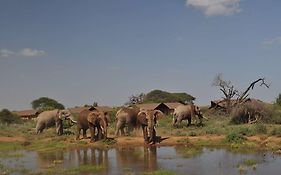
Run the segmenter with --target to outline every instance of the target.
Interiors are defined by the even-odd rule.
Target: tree
[[[131,105],[139,104],[143,103],[143,102],[145,95],[144,93],[140,93],[141,94],[134,95],[132,95],[129,97],[129,101],[124,104]]]
[[[0,123],[5,123],[9,124],[14,123],[20,123],[22,122],[20,117],[14,114],[7,109],[3,109],[0,113]]]
[[[56,100],[46,97],[40,97],[40,98],[35,100],[31,102],[32,108],[38,110],[46,110],[59,109],[63,109],[65,108],[62,104],[57,102]]]
[[[151,103],[151,102],[155,103],[159,103],[176,102],[185,103],[185,104],[189,103],[193,103],[193,102],[195,99],[196,98],[186,93],[172,93],[160,90],[154,90],[150,92],[144,97],[144,103]]]
[[[269,85],[265,82],[265,78],[259,78],[251,83],[250,84],[246,89],[240,93],[237,89],[234,88],[234,85],[232,85],[231,81],[227,81],[223,79],[223,75],[220,73],[221,74],[217,74],[214,79],[212,84],[213,86],[217,86],[224,96],[222,101],[225,101],[226,103],[226,110],[229,114],[231,110],[231,109],[236,106],[244,103],[247,101],[250,94],[249,91],[254,89],[255,85],[260,82],[260,86],[264,86],[268,89],[270,85]],[[235,96],[236,98],[236,99],[234,98]]]

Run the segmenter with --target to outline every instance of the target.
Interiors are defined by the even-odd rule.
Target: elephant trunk
[[[148,129],[149,134],[150,138],[149,136],[149,141],[147,142],[151,143],[155,143],[156,135],[156,133],[155,126],[149,126]]]
[[[175,115],[173,118],[173,126],[175,126],[177,122],[177,117]]]

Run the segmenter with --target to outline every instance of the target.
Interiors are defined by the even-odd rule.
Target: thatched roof
[[[38,111],[33,109],[29,109],[29,110],[15,111],[14,113],[19,116],[22,117],[35,116],[39,114],[41,112]]]
[[[170,110],[174,109],[180,105],[181,105],[181,103],[175,102],[173,103],[164,103],[165,105],[169,107],[169,109],[172,109]]]
[[[137,104],[136,106],[140,108],[140,110],[144,109],[145,110],[153,110],[157,108],[160,104],[163,104],[161,103],[148,103],[144,104]]]
[[[107,106],[99,106],[97,107],[79,107],[69,108],[69,110],[73,113],[78,114],[84,110],[95,110],[95,109],[99,111],[108,112],[112,111],[113,109],[111,107]]]

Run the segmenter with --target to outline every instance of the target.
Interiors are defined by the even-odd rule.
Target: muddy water
[[[107,167],[98,174],[142,174],[143,172],[159,170],[168,170],[178,174],[201,175],[234,175],[239,174],[262,175],[268,174],[273,175],[277,175],[281,174],[281,156],[275,155],[271,153],[236,153],[228,151],[224,149],[217,149],[203,148],[201,152],[195,156],[187,156],[183,154],[183,150],[189,149],[186,147],[135,147],[133,148],[118,148],[102,150],[104,149],[88,148],[76,149],[61,151],[57,151],[49,153],[43,153],[23,151],[19,151],[20,157],[0,158],[0,163],[3,171],[3,166],[7,167],[11,169],[11,174],[25,174],[43,172],[49,168],[68,168],[79,167],[79,165],[101,165]],[[242,162],[246,160],[253,160],[257,165],[245,166]],[[84,173],[88,175],[92,173]]]

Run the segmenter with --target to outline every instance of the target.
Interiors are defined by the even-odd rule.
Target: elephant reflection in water
[[[101,165],[107,167],[109,163],[108,156],[108,150],[99,149],[93,148],[87,148],[83,149],[77,149],[76,151],[77,159],[76,159],[78,164],[84,164]]]
[[[138,172],[149,171],[157,170],[158,165],[157,164],[157,147],[153,146],[151,147],[144,147],[124,148],[116,148],[116,156],[117,166],[120,167],[129,167],[134,171]]]

